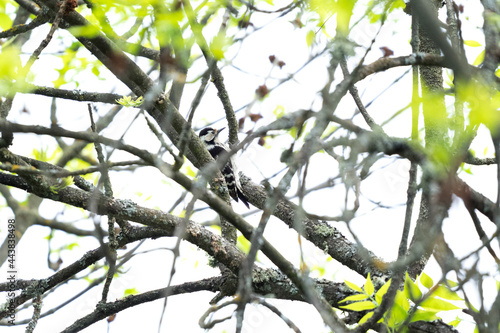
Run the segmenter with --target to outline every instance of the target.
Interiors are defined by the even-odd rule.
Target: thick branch
[[[78,101],[83,102],[97,102],[113,104],[119,104],[115,101],[124,97],[121,95],[109,93],[88,92],[79,90],[67,90],[55,88],[38,86],[29,84],[26,87],[28,91],[27,93],[46,96]]]
[[[210,291],[215,292],[219,290],[219,285],[221,282],[221,277],[215,277],[193,282],[186,282],[182,284],[165,288],[153,290],[151,291],[136,295],[132,295],[122,299],[113,302],[109,302],[104,305],[97,307],[93,312],[78,320],[70,326],[60,332],[62,333],[79,332],[82,330],[98,321],[131,307],[163,298],[167,296],[185,294],[200,291]]]

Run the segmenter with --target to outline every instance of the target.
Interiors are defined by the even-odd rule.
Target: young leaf
[[[186,168],[186,175],[192,178],[195,178],[196,176],[196,172],[188,165]]]
[[[76,247],[79,247],[79,244],[75,242],[71,243],[67,245],[66,245],[62,248],[65,248],[69,250],[71,250]]]
[[[237,238],[237,246],[242,252],[247,253],[249,252],[250,248],[250,241],[247,240],[243,235],[239,235]]]
[[[431,321],[439,319],[436,315],[437,312],[435,311],[431,311],[427,310],[417,309],[414,314],[412,318],[411,317],[411,322],[420,321]]]
[[[450,290],[447,286],[443,284],[439,284],[439,286],[434,290],[433,294],[434,296],[438,296],[444,299],[449,300],[464,300],[455,292]]]
[[[488,146],[486,146],[483,151],[483,155],[486,156],[488,151]],[[453,283],[457,284],[455,286],[450,284],[450,286],[454,287],[459,284],[455,282]],[[450,281],[451,280],[447,280],[449,284]]]
[[[337,31],[347,35],[347,34],[349,30],[349,24],[351,17],[353,13],[353,8],[356,2],[357,1],[351,0],[338,0],[337,2],[338,6],[337,13]]]
[[[344,280],[344,281],[348,287],[350,287],[352,289],[361,293],[363,293],[363,291],[360,287],[353,283],[346,280]]]
[[[137,289],[135,288],[128,288],[130,289],[125,289],[123,297],[126,297],[132,295],[137,294],[139,293]]]
[[[52,192],[57,194],[59,190],[61,190],[70,185],[74,184],[74,180],[72,176],[68,176],[70,177],[65,177],[58,180],[57,184],[50,186],[50,189]]]
[[[420,305],[422,308],[433,311],[441,311],[456,310],[461,308],[447,301],[431,297],[423,301]]]
[[[306,42],[308,47],[310,47],[312,44],[314,40],[315,36],[315,32],[312,30],[308,31],[308,32],[306,36]]]
[[[464,40],[464,44],[471,47],[478,47],[482,45],[478,42],[474,40]]]
[[[408,311],[403,307],[395,301],[395,302],[390,312],[387,322],[390,327],[393,327],[404,321],[407,317],[408,315]],[[406,299],[404,295],[402,296]]]
[[[140,106],[144,102],[144,98],[141,96],[139,96],[136,100],[132,100],[131,96],[124,96],[120,99],[116,100],[117,103],[126,107],[136,107]]]
[[[2,52],[0,52],[0,93],[3,97],[12,90],[13,86],[13,81],[17,81],[23,77],[20,73],[21,64],[20,57],[20,50],[16,47],[13,46],[8,48],[2,47]]]
[[[358,302],[354,303],[344,306],[340,306],[340,308],[356,311],[361,311],[374,309],[376,306],[373,302],[369,301],[365,301],[361,302]]]
[[[358,301],[367,299],[369,296],[370,295],[362,294],[357,294],[346,297],[338,303],[341,303],[349,301]]]
[[[374,292],[374,287],[373,282],[372,282],[370,277],[370,273],[368,273],[367,279],[365,284],[364,287],[365,292],[369,295],[372,295]]]
[[[3,12],[1,12],[0,15],[0,27],[2,30],[6,30],[10,28],[12,25],[12,21],[8,15]]]
[[[285,110],[284,106],[280,105],[277,105],[275,109],[274,108],[273,113],[276,117],[277,120],[285,115]]]
[[[422,294],[419,288],[418,287],[409,276],[407,272],[406,271],[405,283],[404,292],[406,297],[414,302],[420,300],[422,296]]]
[[[420,277],[420,281],[422,284],[424,286],[429,289],[432,288],[433,284],[434,284],[432,279],[425,273],[423,272]]]
[[[385,283],[377,292],[375,295],[375,299],[378,304],[380,305],[382,301],[383,297],[386,293],[391,283],[391,279]]]
[[[474,61],[473,64],[473,66],[477,66],[479,65],[484,61],[485,51],[483,51],[485,50],[481,51]]]
[[[395,9],[400,8],[405,8],[406,4],[403,0],[396,0],[392,2],[390,8],[389,7],[389,12],[390,12]]]
[[[455,327],[459,326],[457,325],[463,320],[461,319],[457,316],[455,320],[449,322],[448,325]]]
[[[409,312],[410,305],[408,300],[402,291],[398,290],[396,294],[396,295],[394,303],[398,305],[404,310],[407,312],[408,310]]]
[[[374,312],[372,311],[371,311],[367,313],[359,320],[358,324],[360,325],[367,321],[368,319],[372,317]]]
[[[210,49],[215,59],[220,60],[224,58],[225,51],[227,50],[232,43],[232,40],[228,37],[225,36],[221,34],[214,36],[209,46]]]

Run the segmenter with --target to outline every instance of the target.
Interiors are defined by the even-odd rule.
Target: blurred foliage
[[[25,91],[22,73],[22,66],[20,58],[20,51],[17,47],[11,46],[9,47],[2,47],[0,54],[0,95],[4,96],[9,95],[17,91]]]

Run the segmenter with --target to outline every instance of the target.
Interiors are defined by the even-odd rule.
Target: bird
[[[240,199],[247,208],[249,208],[248,198],[244,194],[242,190],[236,163],[234,154],[220,170],[225,180],[230,195],[237,203]],[[204,144],[211,155],[216,161],[219,156],[221,156],[225,153],[229,152],[229,148],[218,137],[221,131],[225,129],[225,126],[219,129],[215,129],[211,127],[206,127],[199,132],[199,137]]]

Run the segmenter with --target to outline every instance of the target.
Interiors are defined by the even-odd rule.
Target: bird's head
[[[200,139],[206,144],[214,143],[215,142],[219,142],[218,136],[219,134],[225,127],[219,129],[215,129],[210,127],[205,127],[207,128],[202,129],[199,134]]]

